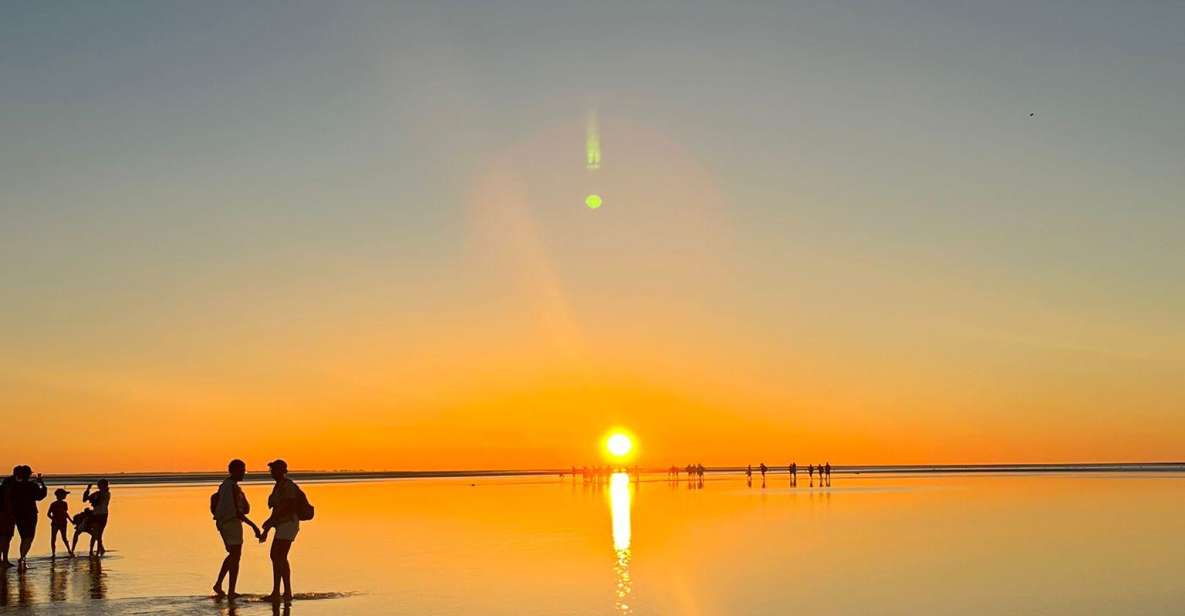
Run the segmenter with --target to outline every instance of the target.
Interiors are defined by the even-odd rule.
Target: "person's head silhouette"
[[[228,465],[228,471],[231,477],[237,481],[241,481],[245,477],[246,471],[246,467],[245,462],[239,459],[232,459]]]
[[[277,480],[283,479],[286,475],[288,471],[288,464],[282,459],[277,459],[267,464],[273,478]]]

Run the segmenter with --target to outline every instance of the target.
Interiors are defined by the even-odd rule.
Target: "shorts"
[[[51,534],[58,533],[59,531],[63,533],[67,531],[67,523],[63,522],[60,523],[55,521],[51,523]]]
[[[108,520],[108,514],[99,515],[97,514],[91,514],[87,520],[85,530],[95,536],[104,530]]]
[[[229,520],[221,521],[217,523],[217,528],[221,536],[224,543],[227,547],[243,545],[244,539],[242,522],[237,519],[231,519]]]
[[[35,513],[34,515],[21,515],[16,517],[15,522],[16,528],[22,539],[33,539],[35,535],[38,519]]]
[[[278,524],[274,527],[275,531],[275,539],[279,540],[294,541],[299,531],[299,522],[294,519]]]

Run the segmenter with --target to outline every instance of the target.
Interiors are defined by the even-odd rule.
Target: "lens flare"
[[[586,197],[585,202],[586,206],[591,209],[598,209],[603,203],[603,199],[599,195],[591,194]]]
[[[596,111],[589,112],[586,133],[586,165],[589,170],[594,170],[599,169],[601,161],[601,154],[598,123]]]

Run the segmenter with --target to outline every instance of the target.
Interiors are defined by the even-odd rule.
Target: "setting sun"
[[[634,448],[633,440],[626,434],[622,432],[614,432],[609,435],[605,442],[605,448],[608,453],[615,458],[620,459],[625,457],[631,454]]]

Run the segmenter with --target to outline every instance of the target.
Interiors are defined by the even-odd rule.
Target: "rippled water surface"
[[[293,548],[294,614],[789,614],[1071,614],[1094,613],[1164,614],[1185,612],[1185,476],[1164,473],[959,476],[835,476],[832,487],[790,486],[784,473],[747,487],[743,477],[710,477],[703,486],[618,475],[597,485],[557,478],[396,480],[377,482],[304,484],[318,516],[304,527]],[[207,512],[212,486],[115,486],[108,540],[111,552],[103,561],[48,559],[48,526],[42,526],[28,573],[9,570],[0,579],[0,601],[5,611],[56,614],[269,614],[274,608],[260,601],[216,602],[208,594],[224,551]],[[245,545],[240,591],[262,594],[270,589],[270,570],[264,546]],[[269,485],[244,486],[261,519]]]

